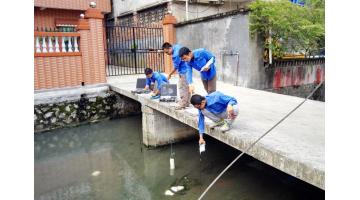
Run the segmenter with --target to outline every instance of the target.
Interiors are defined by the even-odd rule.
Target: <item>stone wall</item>
[[[40,104],[34,105],[34,129],[35,133],[58,128],[75,126],[86,123],[95,122],[100,120],[118,118],[132,115],[141,114],[141,104],[127,97],[123,96],[111,91],[107,91],[106,93],[98,96],[88,96],[84,94],[77,100],[59,102]]]

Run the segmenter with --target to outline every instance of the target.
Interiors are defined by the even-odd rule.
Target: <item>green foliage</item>
[[[252,37],[258,34],[264,38],[265,42],[265,49],[270,49],[273,51],[274,57],[281,57],[284,53],[299,52],[303,52],[308,55],[310,52],[324,47],[325,43],[325,4],[324,0],[305,0],[305,6],[301,6],[294,4],[287,0],[278,0],[268,1],[256,0],[250,4],[250,30]],[[271,33],[272,42],[269,44],[269,33]]]

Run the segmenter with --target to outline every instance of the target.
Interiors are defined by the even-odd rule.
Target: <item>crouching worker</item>
[[[238,109],[237,100],[233,97],[225,95],[218,91],[216,91],[206,96],[197,95],[197,94],[193,95],[190,100],[192,105],[199,110],[198,126],[200,138],[199,139],[199,144],[205,143],[203,136],[205,132],[205,128],[204,117],[205,116],[212,120],[215,124],[210,128],[213,128],[217,126],[221,126],[220,131],[225,132],[231,129],[231,126],[238,114]]]
[[[155,71],[154,73],[151,68],[147,68],[145,69],[146,81],[146,85],[144,89],[145,90],[151,89],[150,87],[153,82],[156,85],[151,93],[151,97],[152,99],[156,99],[160,97],[160,90],[162,85],[165,84],[169,83],[165,75]]]

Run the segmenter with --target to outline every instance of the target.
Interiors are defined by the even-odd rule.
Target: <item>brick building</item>
[[[106,45],[105,41],[104,14],[111,13],[111,7],[110,0],[34,0],[34,86],[35,90],[58,88],[72,87],[102,83],[106,82],[105,71],[105,61],[106,63],[105,49]]]

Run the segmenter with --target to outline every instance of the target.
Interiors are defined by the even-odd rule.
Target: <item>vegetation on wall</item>
[[[325,47],[325,0],[304,0],[304,6],[299,5],[292,3],[288,0],[276,0],[270,1],[256,0],[249,5],[250,11],[250,31],[252,36],[259,35],[264,38],[264,47],[267,52],[270,48],[274,59],[283,57],[287,54],[301,53],[306,56],[311,55],[318,54],[319,50]]]

